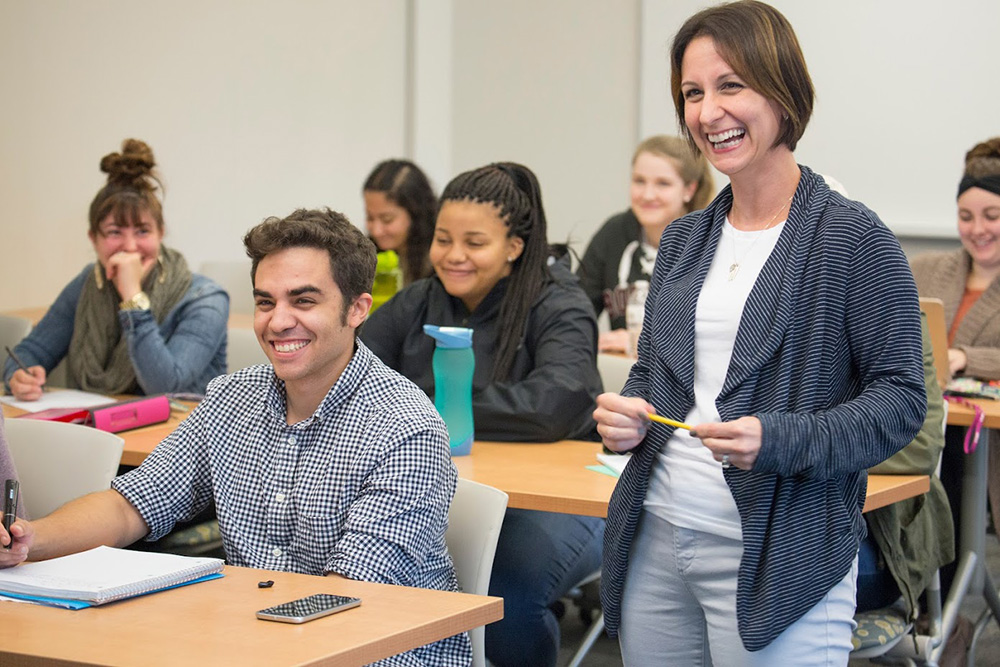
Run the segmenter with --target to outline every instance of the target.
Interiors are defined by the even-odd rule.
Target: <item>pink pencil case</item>
[[[170,403],[166,396],[160,395],[129,400],[98,407],[91,410],[91,423],[96,428],[113,433],[167,421],[170,416]]]

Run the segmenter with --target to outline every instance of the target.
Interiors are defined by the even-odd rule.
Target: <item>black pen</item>
[[[10,549],[13,541],[13,537],[10,533],[11,527],[16,520],[19,485],[18,481],[13,479],[9,479],[5,481],[4,492],[4,511],[2,523],[9,536],[9,541],[5,548]]]
[[[25,365],[9,346],[5,346],[6,351],[10,357],[20,369],[24,371],[30,375],[31,373]]]
[[[26,373],[30,376],[34,376],[31,372],[9,346],[5,346],[6,351],[10,357],[20,369]]]

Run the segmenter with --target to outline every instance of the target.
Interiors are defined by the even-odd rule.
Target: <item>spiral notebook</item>
[[[103,546],[90,550],[51,560],[28,563],[0,571],[0,595],[57,606],[76,608],[103,604],[222,576],[223,561],[218,559],[126,550]]]

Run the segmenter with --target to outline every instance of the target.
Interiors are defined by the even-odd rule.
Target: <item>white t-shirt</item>
[[[697,302],[695,316],[694,390],[695,403],[688,415],[662,415],[694,425],[721,421],[715,403],[726,378],[736,336],[747,299],[783,228],[784,221],[764,231],[743,232],[733,228],[727,217],[720,241]],[[662,449],[654,466],[644,508],[676,526],[741,540],[742,532],[735,502],[722,474],[721,464],[714,460],[709,449],[684,429],[677,429]],[[730,280],[733,264],[738,264],[738,268]],[[660,428],[653,422],[649,428]]]

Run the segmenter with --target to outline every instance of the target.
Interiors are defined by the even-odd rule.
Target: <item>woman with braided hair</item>
[[[360,337],[384,362],[416,383],[431,397],[435,391],[431,361],[435,342],[422,331],[423,324],[472,328],[476,364],[473,382],[473,409],[477,439],[500,441],[550,441],[593,437],[595,425],[590,414],[602,385],[596,367],[597,325],[592,305],[566,266],[549,262],[545,217],[537,178],[527,167],[512,163],[496,163],[455,176],[443,192],[429,256],[436,275],[409,285],[370,317]],[[495,665],[555,665],[559,644],[559,626],[548,606],[599,565],[604,520],[571,515],[508,509],[500,536],[489,593],[505,598],[505,619],[486,628],[486,656]]]
[[[90,205],[88,235],[98,258],[65,287],[41,321],[14,351],[28,369],[27,373],[9,358],[4,369],[4,382],[19,400],[40,399],[47,375],[66,357],[68,386],[106,394],[152,394],[170,392],[204,392],[209,380],[226,372],[226,338],[229,298],[223,289],[208,279],[190,271],[182,254],[163,245],[164,225],[153,153],[147,144],[135,139],[126,139],[120,153],[107,154],[99,163],[108,180]]]

